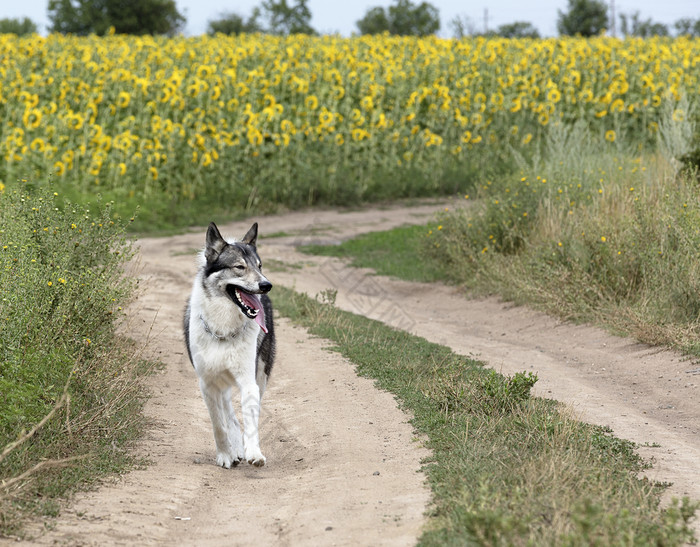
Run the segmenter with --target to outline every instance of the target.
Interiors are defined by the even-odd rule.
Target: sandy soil
[[[180,544],[185,545],[412,545],[420,533],[430,498],[419,463],[427,454],[391,395],[376,390],[370,381],[355,376],[352,365],[285,320],[278,319],[279,355],[263,404],[261,437],[268,465],[258,469],[246,465],[229,471],[216,467],[209,420],[180,337],[181,314],[194,271],[193,252],[203,244],[203,227],[184,235],[140,241],[145,290],[132,312],[131,336],[141,340],[150,332],[149,347],[167,366],[152,379],[153,397],[145,409],[155,422],[139,449],[154,463],[81,496],[33,542],[39,544],[116,545]],[[620,436],[648,446],[641,451],[656,462],[648,477],[673,483],[666,497],[700,497],[700,366],[674,353],[612,336],[596,328],[570,325],[533,311],[491,299],[468,300],[454,288],[397,281],[345,266],[342,261],[299,254],[294,247],[303,242],[333,243],[356,234],[429,219],[435,211],[452,204],[435,202],[416,206],[344,212],[315,211],[256,218],[260,225],[259,247],[270,281],[314,295],[329,287],[338,291],[337,303],[341,308],[372,317],[447,346],[459,353],[476,357],[505,374],[526,370],[538,373],[537,394],[571,404],[583,420],[611,427]],[[218,224],[224,236],[242,236],[252,221]]]

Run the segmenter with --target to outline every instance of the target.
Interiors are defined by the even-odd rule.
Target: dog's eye
[[[241,264],[238,264],[234,266],[234,269],[241,271],[245,270],[245,266]]]

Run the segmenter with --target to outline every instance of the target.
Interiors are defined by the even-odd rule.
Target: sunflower
[[[315,111],[318,106],[318,98],[314,95],[310,95],[306,97],[305,101],[305,105],[308,109],[313,111],[314,109]]]
[[[117,105],[118,107],[123,109],[128,107],[130,103],[131,99],[131,95],[126,91],[120,91],[117,98]]]
[[[31,143],[29,148],[33,151],[44,152],[46,145],[43,139],[39,138],[35,138]]]
[[[42,113],[39,109],[35,108],[26,108],[22,119],[24,126],[28,129],[35,129],[39,127],[41,123],[42,119]]]

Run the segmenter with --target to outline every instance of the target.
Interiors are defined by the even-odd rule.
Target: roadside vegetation
[[[608,327],[616,333],[632,336],[646,343],[673,347],[696,356],[700,355],[700,202],[697,164],[692,160],[697,128],[688,105],[668,112],[661,122],[659,146],[642,153],[626,142],[609,149],[596,144],[585,124],[553,128],[542,148],[542,153],[527,161],[519,157],[520,167],[517,173],[496,179],[485,178],[477,189],[464,200],[464,206],[441,214],[429,226],[400,228],[392,232],[363,236],[338,247],[310,248],[310,252],[354,257],[353,264],[376,269],[379,273],[417,280],[442,280],[462,285],[473,294],[496,294],[518,303],[526,303],[570,321],[584,321]]]
[[[431,261],[440,261],[448,279],[481,293],[495,293],[513,301],[531,304],[568,320],[592,322],[654,345],[666,345],[700,356],[700,195],[697,165],[680,163],[697,131],[687,112],[675,111],[661,124],[662,140],[655,153],[638,154],[623,145],[613,153],[604,153],[592,145],[586,128],[579,126],[551,135],[543,160],[524,165],[516,176],[485,182],[477,193],[478,201],[474,206],[447,212],[436,220],[439,229],[426,229],[422,248]],[[674,116],[687,120],[674,122]]]
[[[530,390],[538,378],[525,371],[508,378],[486,368],[480,363],[453,353],[447,348],[334,307],[334,292],[324,292],[315,299],[278,287],[275,300],[277,309],[314,333],[335,343],[334,349],[356,364],[358,373],[376,379],[379,387],[395,394],[400,405],[413,416],[412,423],[434,455],[424,465],[434,495],[428,525],[418,544],[428,545],[681,545],[693,537],[687,524],[696,508],[687,498],[665,509],[658,507],[663,486],[637,477],[647,464],[636,454],[632,443],[614,437],[607,429],[579,422],[555,402],[530,396]]]
[[[345,241],[338,245],[303,245],[298,249],[304,253],[326,256],[332,256],[348,259],[352,266],[360,268],[371,268],[379,275],[392,276],[411,281],[426,282],[436,282],[452,280],[441,260],[424,260],[426,239],[437,229],[438,224],[433,223],[429,226],[419,225],[408,225],[385,231],[367,233]]]
[[[115,334],[125,306],[135,287],[134,280],[125,275],[125,263],[134,255],[123,233],[125,227],[112,221],[108,206],[97,216],[84,208],[65,203],[50,190],[25,183],[17,190],[0,192],[0,426],[0,536],[17,536],[27,516],[48,516],[58,514],[60,499],[76,489],[87,487],[103,474],[123,471],[138,462],[128,450],[144,424],[140,409],[145,395],[140,380],[150,367],[139,357],[139,350]]]

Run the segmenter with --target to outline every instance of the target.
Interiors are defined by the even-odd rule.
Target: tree
[[[388,32],[390,25],[386,10],[382,7],[373,7],[368,10],[363,18],[355,23],[362,35],[367,35],[380,34],[384,32]]]
[[[219,33],[230,35],[235,35],[243,33],[250,33],[261,32],[262,28],[258,22],[258,18],[260,14],[259,8],[255,8],[248,20],[244,20],[243,16],[236,13],[225,13],[221,14],[219,19],[208,21],[208,34],[212,35]]]
[[[654,23],[650,18],[646,20],[641,20],[639,10],[631,15],[624,14],[620,14],[621,32],[627,36],[636,36],[644,38],[655,36],[669,36],[669,30],[667,26],[661,23]]]
[[[0,19],[0,34],[15,34],[19,36],[30,34],[37,33],[38,29],[36,24],[32,20],[25,16],[22,20],[15,18],[6,18]]]
[[[496,29],[495,34],[507,38],[539,38],[540,36],[538,30],[530,22],[520,21],[501,25]]]
[[[48,15],[52,25],[49,31],[85,35],[91,33],[103,35],[112,27],[120,34],[176,34],[184,25],[186,20],[177,10],[174,0],[49,0]]]
[[[382,7],[374,7],[369,9],[361,20],[357,21],[356,25],[362,34],[375,34],[387,31],[394,35],[409,35],[422,36],[433,34],[439,30],[440,26],[439,11],[431,3],[423,2],[417,5],[410,0],[395,0],[395,4],[386,9]]]
[[[307,5],[308,0],[297,0],[293,6],[287,4],[287,0],[265,0],[261,5],[268,23],[268,33],[284,35],[293,34],[316,34],[316,31],[310,26],[311,12]]]
[[[456,15],[448,24],[452,31],[454,36],[458,39],[460,39],[466,36],[476,35],[478,34],[477,27],[473,20],[468,15]]]
[[[674,25],[677,35],[681,36],[685,35],[693,37],[700,37],[700,19],[694,20],[690,18],[682,18],[675,22]]]
[[[561,35],[580,35],[586,37],[597,35],[601,33],[607,26],[608,22],[607,9],[607,5],[602,0],[568,0],[568,12],[565,13],[558,9],[558,17],[557,26],[558,30]]]

